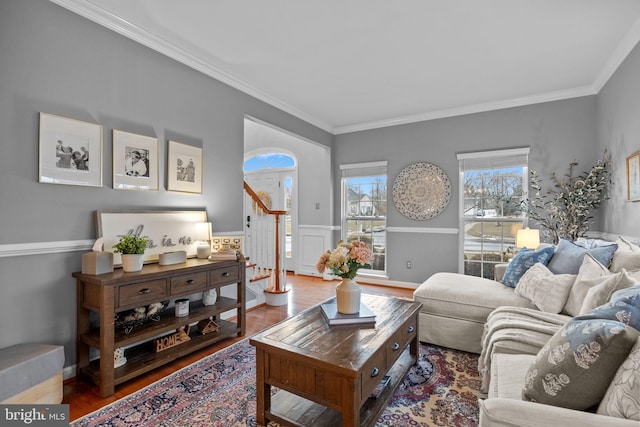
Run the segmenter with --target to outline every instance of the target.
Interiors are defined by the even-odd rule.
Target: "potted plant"
[[[132,272],[141,271],[143,264],[143,256],[149,242],[149,238],[146,236],[138,236],[130,234],[121,236],[120,240],[115,244],[113,246],[114,253],[120,253],[122,260],[122,267],[125,272]]]
[[[611,182],[611,173],[612,161],[607,151],[605,151],[603,157],[589,170],[576,175],[575,168],[579,166],[577,162],[570,163],[567,173],[561,178],[557,176],[555,172],[551,175],[552,188],[542,189],[542,180],[536,171],[531,171],[530,183],[534,196],[525,202],[525,210],[528,214],[529,218],[534,220],[547,231],[551,238],[553,243],[558,244],[560,237],[572,241],[586,235],[589,230],[593,220],[593,212],[600,206],[603,201],[608,199],[607,190],[608,186]]]

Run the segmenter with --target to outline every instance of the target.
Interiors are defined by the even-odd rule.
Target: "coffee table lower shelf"
[[[339,412],[284,390],[279,390],[271,399],[271,409],[265,411],[265,418],[286,426],[334,427],[342,425],[342,414]],[[406,348],[387,374],[390,376],[390,381],[378,398],[370,398],[365,401],[360,411],[360,426],[373,426],[380,415],[391,399],[406,374],[412,365],[416,364],[417,360]]]

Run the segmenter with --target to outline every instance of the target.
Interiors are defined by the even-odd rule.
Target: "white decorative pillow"
[[[554,275],[546,266],[541,263],[536,263],[525,273],[519,281],[515,289],[515,293],[531,301],[542,311],[556,314],[560,312],[565,305],[573,284],[577,276],[568,274],[560,274]]]
[[[627,271],[640,270],[640,247],[635,245],[620,236],[616,242],[618,246],[613,256],[610,267],[611,271],[618,272],[625,268]]]
[[[598,414],[640,421],[640,339],[638,339],[627,358],[620,366],[597,409]]]
[[[584,299],[583,304],[580,310],[579,315],[587,314],[597,307],[607,303],[611,297],[612,294],[616,291],[634,286],[637,282],[627,274],[626,270],[623,269],[621,272],[609,275],[610,276],[597,277],[588,281],[585,281],[585,283],[589,282],[594,284],[587,292]]]
[[[588,290],[592,287],[600,283],[601,281],[594,282],[594,278],[610,276],[612,273],[592,256],[589,254],[585,254],[576,279],[571,289],[565,306],[562,312],[571,316],[575,316],[579,315],[581,309]]]

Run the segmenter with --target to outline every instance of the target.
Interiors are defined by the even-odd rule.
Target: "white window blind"
[[[352,177],[371,176],[381,175],[385,175],[387,171],[387,161],[380,161],[378,162],[373,162],[353,164],[340,165],[341,173],[342,178]]]
[[[526,166],[528,163],[528,156],[530,148],[525,148],[498,150],[481,152],[461,153],[457,155],[459,166],[461,171],[500,169]]]

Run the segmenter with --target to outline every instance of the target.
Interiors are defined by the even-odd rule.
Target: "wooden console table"
[[[329,327],[322,315],[319,307],[314,307],[276,325],[251,338],[250,343],[256,347],[257,405],[257,422],[264,426],[271,420],[284,425],[327,426],[366,426],[373,425],[397,388],[410,366],[417,362],[419,348],[417,315],[422,304],[407,300],[369,295],[363,295],[362,300],[377,316],[375,328],[352,325]],[[390,376],[390,382],[377,399],[370,398],[371,393],[386,374]],[[282,390],[271,397],[270,390],[273,385]]]
[[[245,335],[246,302],[245,297],[245,261],[243,257],[238,260],[212,262],[205,259],[188,259],[185,263],[163,266],[156,264],[145,265],[141,272],[125,273],[120,268],[111,273],[92,275],[76,272],[72,274],[77,283],[77,332],[76,353],[77,373],[78,379],[87,379],[99,386],[101,396],[106,397],[112,395],[116,385],[170,362],[185,355],[228,337]],[[158,321],[151,321],[136,327],[129,333],[115,327],[114,317],[118,313],[156,302],[165,301],[200,293],[209,289],[217,289],[219,295],[215,304],[206,306],[200,301],[191,301],[188,317],[176,317],[173,308],[163,311]],[[219,331],[202,335],[193,328],[190,340],[159,352],[154,352],[152,340],[156,337],[174,332],[179,328],[212,317],[219,326]],[[114,348],[127,347],[125,351],[127,363],[114,369]],[[236,298],[220,297],[220,287],[235,284],[237,289]],[[236,322],[221,320],[218,315],[231,310],[237,310]],[[101,357],[90,362],[90,347],[98,349]],[[89,321],[91,311],[98,315],[99,323]]]

